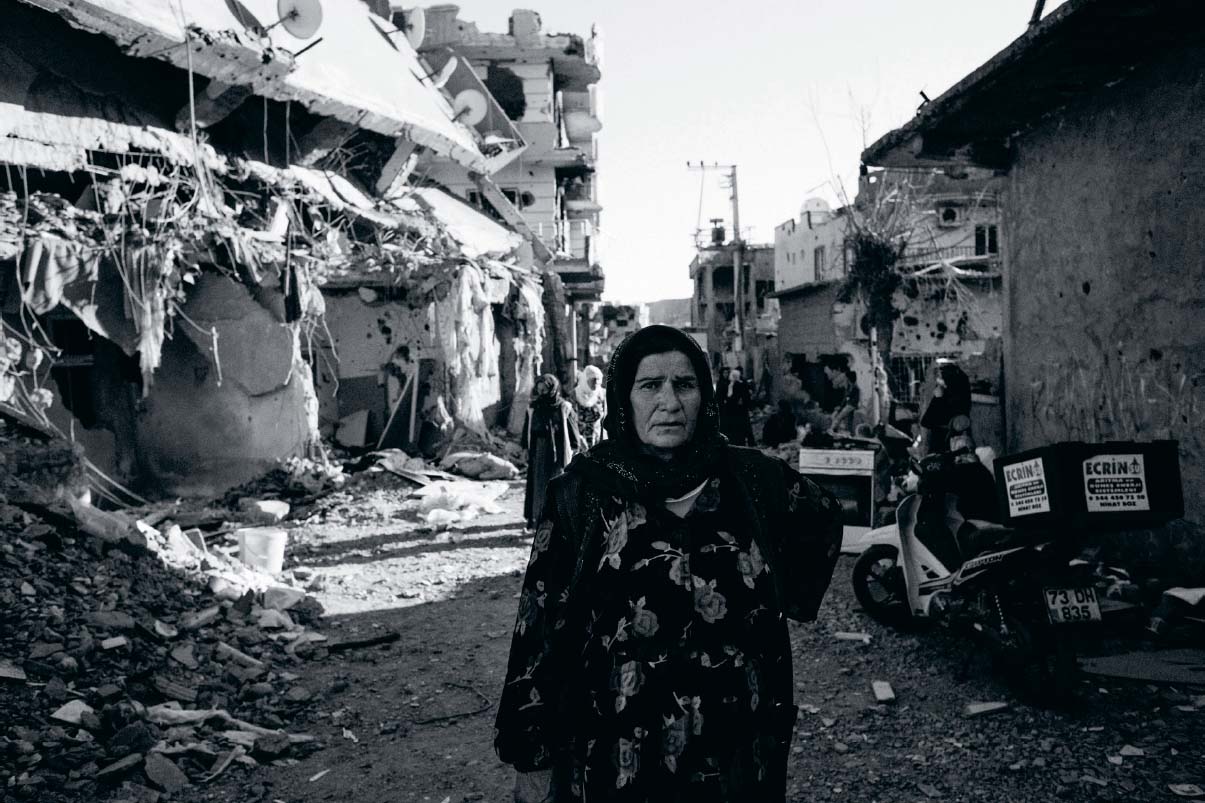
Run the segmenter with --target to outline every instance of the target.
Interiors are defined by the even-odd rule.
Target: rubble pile
[[[244,498],[273,498],[286,500],[295,508],[311,504],[324,495],[344,487],[348,480],[341,464],[329,461],[294,457],[283,462],[276,468],[256,479],[228,491],[221,499],[225,505],[233,509],[238,509]]]
[[[232,766],[294,761],[320,746],[311,735],[288,732],[290,724],[312,698],[297,672],[305,660],[325,655],[325,637],[312,630],[322,608],[302,590],[239,562],[197,529],[183,530],[163,512],[138,518],[70,502],[76,525],[48,508],[45,517],[0,500],[0,698],[0,798],[46,801],[187,799],[186,788],[208,782]],[[283,514],[281,503],[255,501],[243,507],[244,520],[263,522]]]

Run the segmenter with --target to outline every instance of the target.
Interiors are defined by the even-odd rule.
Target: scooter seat
[[[967,520],[959,527],[956,537],[964,560],[983,553],[1032,543],[1034,539],[1033,533],[982,520]]]

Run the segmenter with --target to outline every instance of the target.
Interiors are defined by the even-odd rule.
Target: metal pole
[[[733,254],[735,318],[736,337],[734,341],[734,351],[739,367],[744,371],[743,336],[744,307],[743,278],[743,241],[741,237],[739,221],[739,200],[736,165],[732,165],[730,169],[732,211],[733,219]]]
[[[1045,0],[1036,0],[1032,15],[1028,25],[1032,27],[1036,25],[1040,22],[1044,8]]]

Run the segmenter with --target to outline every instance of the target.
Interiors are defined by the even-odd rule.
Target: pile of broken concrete
[[[190,789],[240,765],[295,761],[320,745],[309,735],[291,732],[289,724],[312,698],[299,673],[305,661],[325,655],[325,638],[312,629],[322,609],[291,578],[263,575],[211,546],[199,530],[184,531],[161,510],[155,522],[75,504],[75,523],[8,504],[0,495],[0,688],[0,798],[44,801],[189,799]]]

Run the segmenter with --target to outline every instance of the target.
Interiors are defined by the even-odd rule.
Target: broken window
[[[758,314],[765,312],[766,300],[767,296],[774,290],[774,281],[757,280],[756,285],[756,303]]]
[[[481,211],[488,216],[496,221],[503,222],[501,214],[476,190],[468,190],[466,197],[468,203]]]
[[[94,345],[90,331],[78,318],[72,317],[53,317],[48,320],[50,339],[61,352],[54,360],[50,373],[58,389],[58,395],[64,405],[86,429],[94,428],[96,421],[96,413],[93,392]]]
[[[996,225],[977,225],[975,228],[975,255],[979,256],[994,255],[999,253],[998,240],[998,230]]]
[[[519,121],[524,117],[526,110],[526,98],[522,80],[511,69],[495,64],[489,64],[485,85],[511,121]]]

